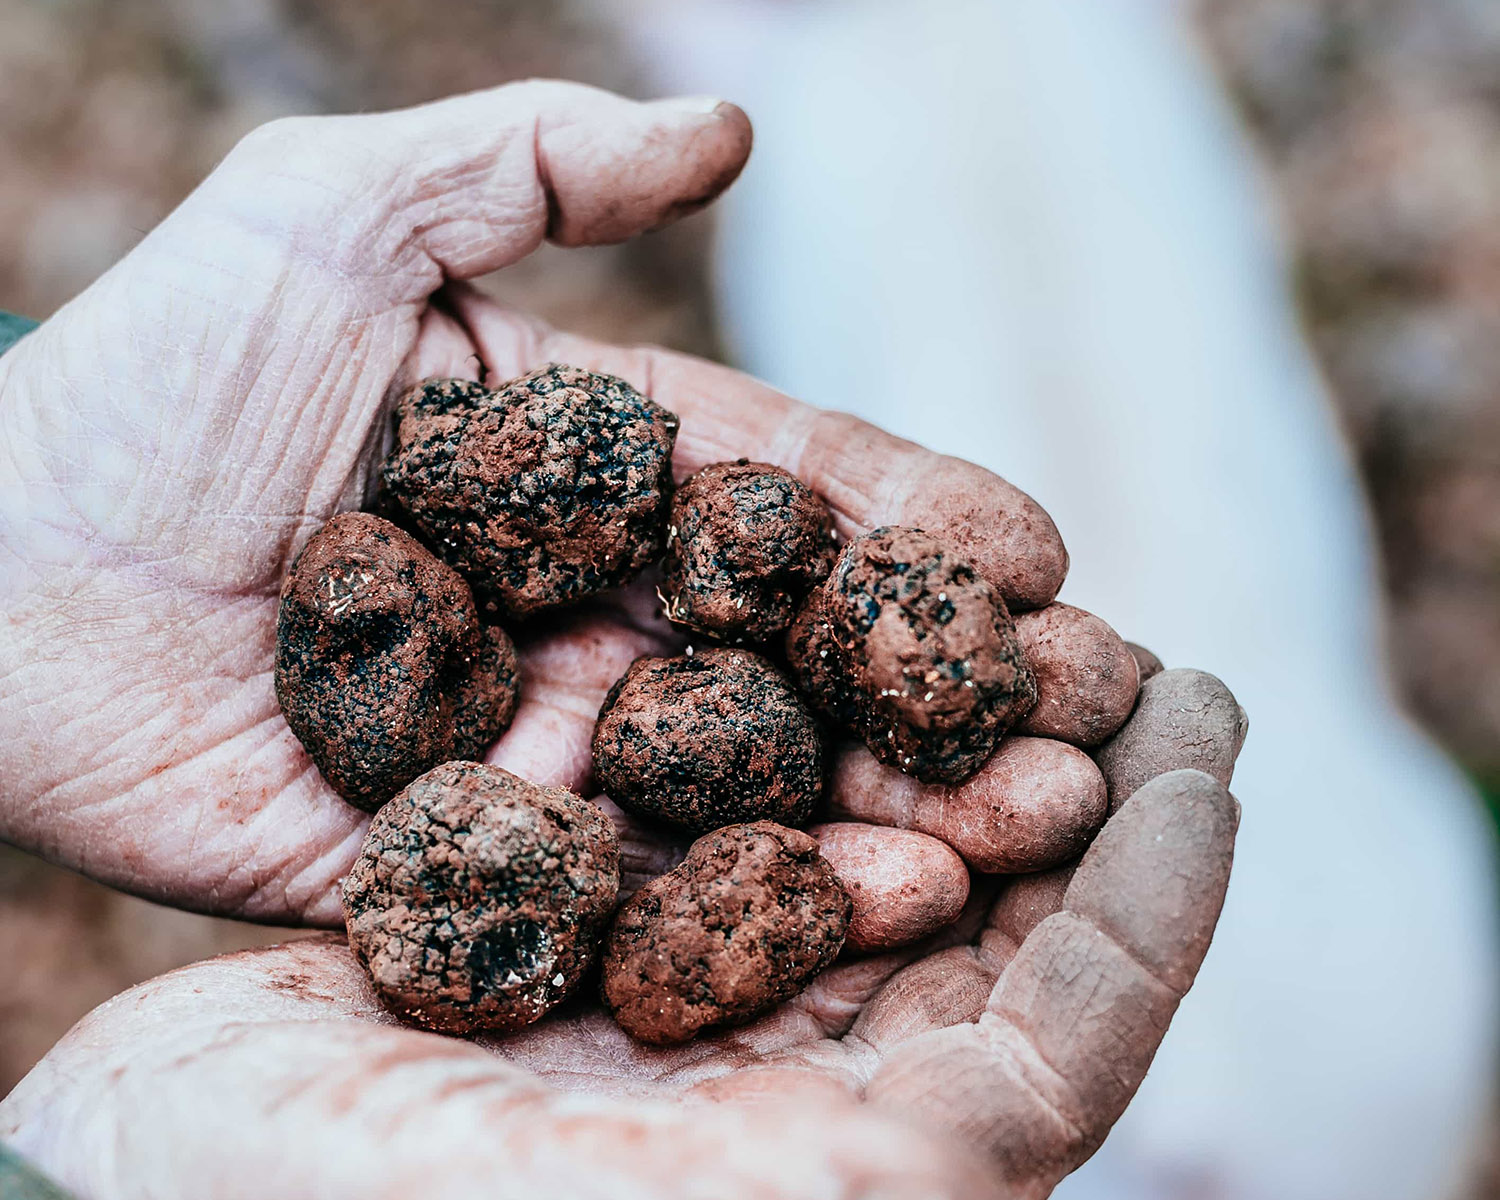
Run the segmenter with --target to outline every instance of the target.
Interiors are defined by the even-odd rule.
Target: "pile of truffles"
[[[1110,783],[1140,765],[1136,749],[1111,776],[1110,742],[1134,709],[1143,671],[1161,669],[1094,616],[1050,601],[1057,587],[1018,588],[993,561],[975,561],[960,537],[892,525],[839,541],[830,509],[804,481],[773,465],[742,460],[707,465],[673,488],[672,461],[678,419],[618,378],[553,364],[497,388],[459,379],[425,381],[398,402],[394,449],[382,467],[379,512],[338,515],[307,543],[282,585],[274,684],[288,724],[334,791],[377,815],[342,892],[350,943],[383,1003],[403,1021],[458,1034],[525,1027],[583,987],[595,990],[623,1030],[646,1043],[677,1043],[716,1027],[746,1022],[795,995],[839,957],[919,942],[959,918],[973,872],[1036,872],[1075,859],[1119,800]],[[521,679],[512,636],[545,636],[544,617],[658,568],[662,642],[682,653],[637,659],[606,694],[591,742],[595,781],[612,806],[528,781],[481,761],[516,713]],[[676,867],[624,894],[620,832],[627,829],[676,847]],[[1159,690],[1169,708],[1181,683]]]

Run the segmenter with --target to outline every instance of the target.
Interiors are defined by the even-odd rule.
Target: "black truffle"
[[[602,789],[622,807],[697,832],[736,822],[770,819],[788,825],[806,821],[823,790],[825,757],[818,722],[786,679],[764,657],[742,649],[710,648],[689,656],[638,659],[612,688],[601,709],[592,744],[596,775]]]
[[[620,1026],[636,1039],[655,1044],[680,1043],[711,1026],[743,1023],[797,994],[838,956],[848,929],[853,904],[814,839],[805,833],[764,821],[721,828],[695,841],[680,866],[643,886],[620,910],[603,950],[602,998]]]
[[[470,590],[462,578],[401,529],[369,513],[336,515],[303,549],[283,584],[277,626],[274,684],[285,719],[332,787],[349,802],[372,811],[424,771],[450,758],[479,756],[510,722],[517,704],[517,661],[514,647],[502,628],[482,626]]]
[[[386,492],[439,556],[462,572],[484,599],[493,601],[502,615],[520,617],[568,604],[627,581],[661,554],[671,493],[671,457],[678,419],[618,378],[553,363],[494,390],[477,383],[454,379],[428,381],[406,394],[398,404],[397,446],[382,468]]]
[[[830,512],[805,484],[777,466],[744,461],[710,464],[683,482],[672,502],[662,594],[670,621],[730,643],[767,640],[786,628],[808,591],[828,574],[837,551]]]
[[[401,1018],[429,1029],[455,1033],[514,1029],[533,1022],[572,992],[590,964],[617,899],[619,880],[618,838],[603,810],[565,790],[532,784],[498,768],[453,761],[424,774],[380,810],[372,822],[360,854],[343,885],[343,903],[351,948],[368,971],[380,1000]]]
[[[1004,731],[1027,712],[1036,700],[1036,684],[1022,654],[1013,622],[1001,597],[974,567],[944,543],[919,530],[889,526],[856,538],[843,549],[827,581],[812,593],[787,634],[787,657],[802,688],[834,721],[865,742],[878,759],[926,782],[958,783],[981,767]]]

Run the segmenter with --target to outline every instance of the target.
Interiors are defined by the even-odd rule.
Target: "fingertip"
[[[845,946],[860,952],[882,951],[922,940],[956,920],[969,897],[970,877],[961,857],[944,842],[922,833],[855,822],[835,822],[811,826],[807,832],[819,842],[819,851],[829,863],[854,905]]]
[[[748,116],[737,106],[717,98],[693,97],[657,101],[620,110],[613,130],[606,121],[586,128],[569,122],[538,129],[538,160],[548,185],[547,239],[564,246],[609,244],[667,225],[711,203],[740,175],[750,152],[753,136]]]
[[[1228,886],[1240,805],[1219,780],[1201,771],[1183,768],[1156,777],[1136,791],[1105,826],[1080,863],[1066,892],[1063,906],[1106,932],[1180,995],[1190,987],[1212,937]]]

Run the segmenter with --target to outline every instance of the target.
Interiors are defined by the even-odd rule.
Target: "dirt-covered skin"
[[[671,459],[678,419],[617,377],[552,363],[495,389],[460,379],[429,380],[408,392],[398,404],[396,446],[381,472],[387,492],[438,555],[458,569],[503,615],[521,617],[570,603],[627,581],[661,554],[671,493]]]
[[[1096,746],[1116,732],[1129,716],[1139,693],[1140,665],[1128,645],[1104,620],[1068,604],[1054,603],[1044,608],[1016,616],[1016,633],[1037,685],[1037,703],[1015,727],[1017,733],[1056,738],[1083,747]]]
[[[1165,668],[1161,659],[1153,652],[1147,648],[1136,643],[1127,641],[1125,645],[1137,662],[1141,684],[1161,673]]]
[[[602,997],[621,1028],[639,1040],[660,1045],[686,1041],[707,1027],[742,1023],[797,994],[839,955],[850,920],[852,904],[812,836],[763,821],[721,828],[695,841],[681,865],[643,887],[619,912],[603,946]]]
[[[604,792],[624,808],[696,832],[747,821],[772,820],[789,826],[805,823],[824,788],[826,756],[818,720],[781,673],[765,658],[744,649],[708,648],[688,656],[637,659],[607,695],[591,742],[596,778]]]
[[[274,684],[285,719],[330,784],[349,802],[372,811],[432,765],[454,758],[478,756],[509,724],[517,706],[518,674],[515,648],[502,628],[482,625],[467,583],[407,533],[371,513],[344,513],[336,516],[308,542],[283,583],[277,626]]]
[[[1005,730],[1029,711],[1037,697],[1036,681],[1027,666],[1006,604],[991,584],[949,546],[919,530],[885,526],[852,540],[842,551],[829,578],[811,594],[787,634],[787,657],[804,691],[837,723],[863,740],[877,758],[925,782],[959,783],[980,768]]]
[[[614,827],[600,809],[565,789],[535,785],[496,767],[450,761],[418,779],[378,812],[342,891],[350,947],[368,971],[380,1000],[401,1019],[428,1029],[455,1033],[515,1029],[533,1022],[567,996],[588,968],[619,891],[619,849]]]
[[[1095,751],[1094,757],[1107,783],[1110,813],[1115,811],[1139,788],[1157,776],[1174,770],[1193,769],[1206,773],[1227,787],[1231,782],[1235,764],[1248,733],[1248,717],[1226,685],[1210,673],[1187,668],[1175,668],[1154,675],[1142,686],[1134,712],[1118,732]]]
[[[922,833],[855,822],[832,822],[808,829],[851,900],[852,908],[845,946],[846,951],[877,952],[923,940],[958,919],[970,892],[970,876],[963,859],[943,841]]]
[[[706,466],[681,484],[672,500],[662,592],[667,617],[676,624],[727,642],[765,641],[784,630],[807,593],[829,573],[838,549],[830,512],[805,484],[780,467],[741,459]]]

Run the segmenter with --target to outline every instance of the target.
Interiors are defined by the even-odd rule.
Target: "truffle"
[[[695,841],[680,866],[643,886],[620,910],[603,946],[602,997],[622,1029],[639,1040],[659,1044],[683,1042],[707,1027],[745,1022],[799,993],[814,976],[834,961],[843,943],[851,916],[851,902],[812,836],[764,821],[721,828]]]
[[[478,756],[509,725],[517,704],[517,661],[514,647],[502,628],[482,625],[469,588],[462,578],[401,529],[370,513],[345,513],[336,516],[308,542],[284,581],[278,615],[274,681],[279,702],[288,724],[332,787],[349,802],[372,811],[425,770],[450,758]]]
[[[681,484],[672,502],[662,593],[668,619],[689,629],[727,642],[764,641],[783,631],[808,591],[828,574],[837,551],[831,516],[826,506],[801,481],[777,466],[740,460],[706,466]]]
[[[603,791],[624,808],[699,833],[727,824],[765,819],[796,825],[807,820],[824,787],[825,754],[817,720],[787,680],[767,659],[744,649],[710,648],[688,656],[637,659],[607,694],[591,742],[596,776]]]
[[[618,378],[553,363],[496,389],[458,379],[429,380],[407,393],[398,404],[396,447],[382,468],[387,493],[437,554],[464,574],[485,601],[493,601],[502,616],[522,617],[570,603],[625,582],[661,555],[671,491],[671,457],[678,419]]]
[[[876,758],[925,782],[958,784],[982,766],[1002,734],[1036,703],[1036,683],[1026,664],[1008,610],[998,592],[956,551],[920,530],[886,526],[856,538],[844,547],[828,579],[810,595],[787,634],[787,657],[802,688],[834,721],[864,741]]]
[[[360,854],[343,884],[343,904],[351,949],[368,971],[380,1000],[402,1019],[431,1030],[456,1033],[515,1029],[533,1022],[567,996],[587,970],[617,898],[620,849],[613,825],[600,809],[565,789],[532,784],[503,770],[474,763],[449,762],[418,778],[375,815]]]

